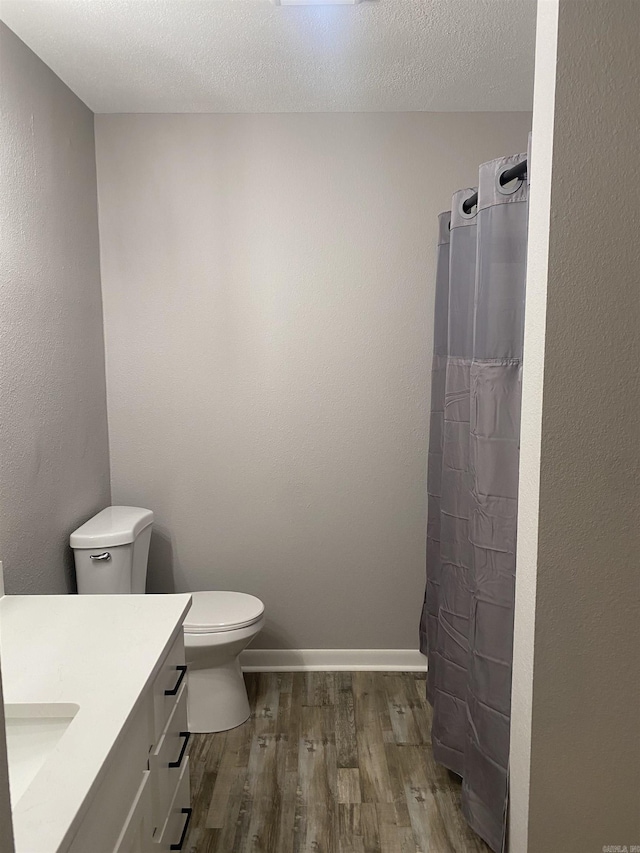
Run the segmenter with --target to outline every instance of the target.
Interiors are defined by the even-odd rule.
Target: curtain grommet
[[[499,170],[496,175],[496,187],[499,193],[503,195],[513,195],[524,185],[524,179],[520,178],[511,181],[506,186],[501,184],[501,178],[512,166],[506,166]]]
[[[461,198],[458,205],[458,213],[463,219],[468,220],[475,218],[477,216],[478,210],[477,204],[468,212],[464,210],[464,205],[468,198]]]

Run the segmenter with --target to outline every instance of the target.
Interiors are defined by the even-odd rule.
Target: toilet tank
[[[78,594],[145,594],[147,563],[154,512],[144,508],[121,506],[112,506],[104,509],[71,534],[70,544],[74,551]]]

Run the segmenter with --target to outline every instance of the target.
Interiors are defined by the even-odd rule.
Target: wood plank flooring
[[[468,827],[459,810],[460,780],[433,761],[430,742],[431,710],[425,698],[424,674],[412,673],[346,672],[314,672],[306,673],[258,673],[245,675],[253,716],[239,728],[213,735],[194,735],[190,756],[193,816],[184,848],[189,853],[488,853],[489,849]]]

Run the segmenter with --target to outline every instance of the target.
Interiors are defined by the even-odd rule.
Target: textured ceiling
[[[94,112],[268,112],[433,110],[438,111],[529,110],[532,102],[535,0],[366,0],[355,6],[280,7],[263,0],[2,0],[0,16],[70,87]]]

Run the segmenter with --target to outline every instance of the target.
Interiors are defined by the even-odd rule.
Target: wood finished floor
[[[490,849],[468,828],[459,810],[460,784],[455,776],[434,763],[430,743],[431,710],[426,701],[424,675],[416,673],[342,672],[258,673],[245,675],[253,715],[245,724],[228,732],[211,735],[194,735],[190,756],[193,816],[183,850],[189,853],[456,853],[486,853]]]

